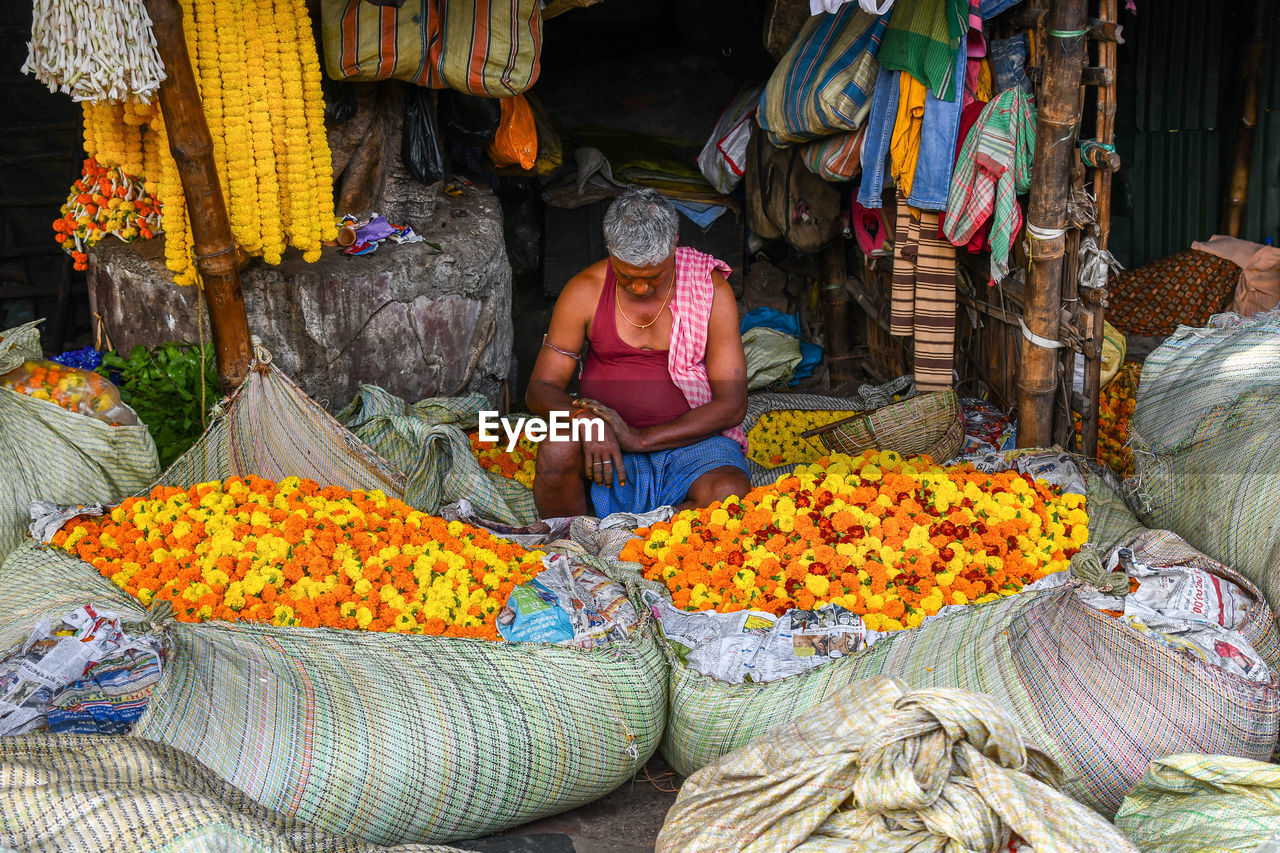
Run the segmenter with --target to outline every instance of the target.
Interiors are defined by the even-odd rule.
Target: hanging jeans
[[[967,53],[963,44],[957,52],[955,75],[957,91],[954,102],[940,101],[930,91],[926,97],[918,156],[908,204],[923,210],[940,211],[946,209],[951,180],[963,102]],[[861,181],[857,201],[867,208],[880,208],[893,131],[898,110],[899,72],[882,69],[878,73],[864,139]]]
[[[913,370],[917,390],[933,391],[952,388],[955,336],[956,294],[956,263],[955,246],[939,235],[937,211],[924,210],[918,220],[911,216],[907,200],[898,195],[891,303],[891,335],[914,338]]]

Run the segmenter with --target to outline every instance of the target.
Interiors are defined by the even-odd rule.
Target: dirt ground
[[[655,756],[635,777],[607,796],[591,804],[494,835],[466,841],[454,842],[452,846],[481,853],[647,853],[653,849],[667,811],[674,802],[680,779],[660,757]]]

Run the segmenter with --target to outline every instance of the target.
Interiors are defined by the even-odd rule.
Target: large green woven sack
[[[131,738],[33,734],[0,739],[0,800],[5,806],[0,825],[0,851],[30,853],[79,853],[90,850],[118,853],[389,853],[461,853],[454,848],[413,844],[384,848],[322,832],[258,805],[185,754],[162,745]]]
[[[1152,759],[1178,752],[1214,752],[1264,760],[1270,758],[1280,731],[1280,680],[1265,685],[1247,681],[1153,639],[1079,601],[1070,585],[981,604],[878,642],[868,650],[771,683],[732,685],[697,673],[671,655],[669,718],[661,749],[677,773],[690,774],[771,729],[800,716],[854,680],[881,674],[897,677],[911,689],[951,687],[987,694],[998,700],[1033,744],[1053,757],[1069,777],[1063,792],[1109,816]],[[1242,586],[1254,603],[1242,632],[1268,663],[1280,662],[1280,640],[1271,611],[1255,586],[1225,567],[1207,560],[1166,532],[1154,531],[1128,543],[1133,548],[1189,560]]]
[[[1116,824],[1143,850],[1152,853],[1252,853],[1269,840],[1280,842],[1280,766],[1230,756],[1182,754],[1153,761],[1140,783],[1126,797],[1116,817]]]
[[[1147,526],[1173,530],[1203,552],[1232,566],[1258,584],[1275,609],[1280,605],[1280,312],[1245,319],[1233,314],[1215,316],[1207,328],[1181,327],[1146,359],[1131,425],[1135,467],[1134,487],[1140,515]]]
[[[433,398],[410,404],[376,386],[361,385],[357,396],[338,416],[339,421],[378,453],[406,473],[404,500],[416,508],[435,515],[444,506],[466,497],[480,516],[506,524],[524,526],[539,519],[532,491],[520,483],[484,469],[474,457],[465,431],[477,428],[479,412],[490,404],[481,394],[459,398]]]
[[[0,560],[26,538],[32,501],[43,500],[69,505],[114,502],[146,486],[160,473],[155,444],[144,425],[114,427],[96,419],[66,410],[55,404],[0,387]],[[35,322],[0,333],[0,374],[15,368],[27,359],[42,359]]]
[[[647,615],[627,640],[589,651],[556,646],[240,623],[179,624],[157,615],[173,652],[134,735],[185,751],[256,802],[326,831],[380,844],[445,841],[485,834],[584,804],[606,794],[635,773],[654,751],[662,731],[665,703],[665,666]],[[164,483],[185,485],[232,475],[301,476],[346,488],[381,488],[398,495],[399,476],[271,366],[259,364],[200,443],[165,474]],[[0,567],[0,644],[22,638],[37,618],[88,602],[124,612],[130,621],[146,620],[148,613],[87,564],[29,542]],[[596,562],[601,571],[617,571],[611,564]]]

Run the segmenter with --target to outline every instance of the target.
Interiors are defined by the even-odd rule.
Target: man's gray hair
[[[603,228],[607,249],[612,256],[627,264],[643,267],[659,264],[670,256],[676,245],[679,224],[677,212],[671,202],[653,188],[630,188],[611,203],[603,219]]]

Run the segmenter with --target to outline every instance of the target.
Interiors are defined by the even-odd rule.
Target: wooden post
[[[821,252],[820,261],[824,340],[831,385],[836,388],[853,381],[853,362],[850,349],[848,308],[850,299],[846,287],[847,273],[843,240],[838,239]]]
[[[178,0],[144,0],[152,22],[158,50],[167,75],[159,89],[158,98],[170,145],[182,183],[194,241],[197,269],[202,277],[217,355],[219,377],[225,391],[230,391],[244,381],[252,355],[249,332],[238,267],[239,261],[213,157],[212,143],[188,54]]]
[[[1237,238],[1241,231],[1248,194],[1255,133],[1258,117],[1259,93],[1267,3],[1262,0],[1254,0],[1253,17],[1254,21],[1250,39],[1246,46],[1242,62],[1240,88],[1242,92],[1242,123],[1237,133],[1229,193],[1222,220],[1222,233]]]
[[[1081,112],[1080,89],[1086,50],[1087,0],[1053,0],[1047,16],[1045,71],[1037,111],[1037,130],[1027,222],[1028,232],[1040,233],[1044,239],[1031,238],[1031,268],[1023,319],[1030,332],[1049,341],[1058,341],[1060,332],[1060,307],[1071,162],[1077,155],[1077,127]],[[1023,336],[1019,393],[1018,446],[1047,446],[1052,443],[1060,357],[1057,349],[1044,347]]]
[[[1092,411],[1084,413],[1082,428],[1082,453],[1090,459],[1096,458],[1100,416],[1101,356],[1104,333],[1104,294],[1086,293],[1089,299],[1082,302],[1087,324],[1090,351],[1086,359],[1083,394]],[[1116,156],[1113,163],[1099,164],[1094,173],[1094,193],[1097,210],[1097,244],[1103,251],[1109,247],[1112,173],[1119,164]],[[1115,79],[1111,84],[1097,90],[1096,138],[1102,144],[1114,144],[1115,119],[1117,108]],[[1117,47],[1115,42],[1100,40],[1097,44],[1099,66],[1113,69],[1117,68]],[[1100,0],[1100,20],[1113,25],[1118,17],[1118,0]]]

